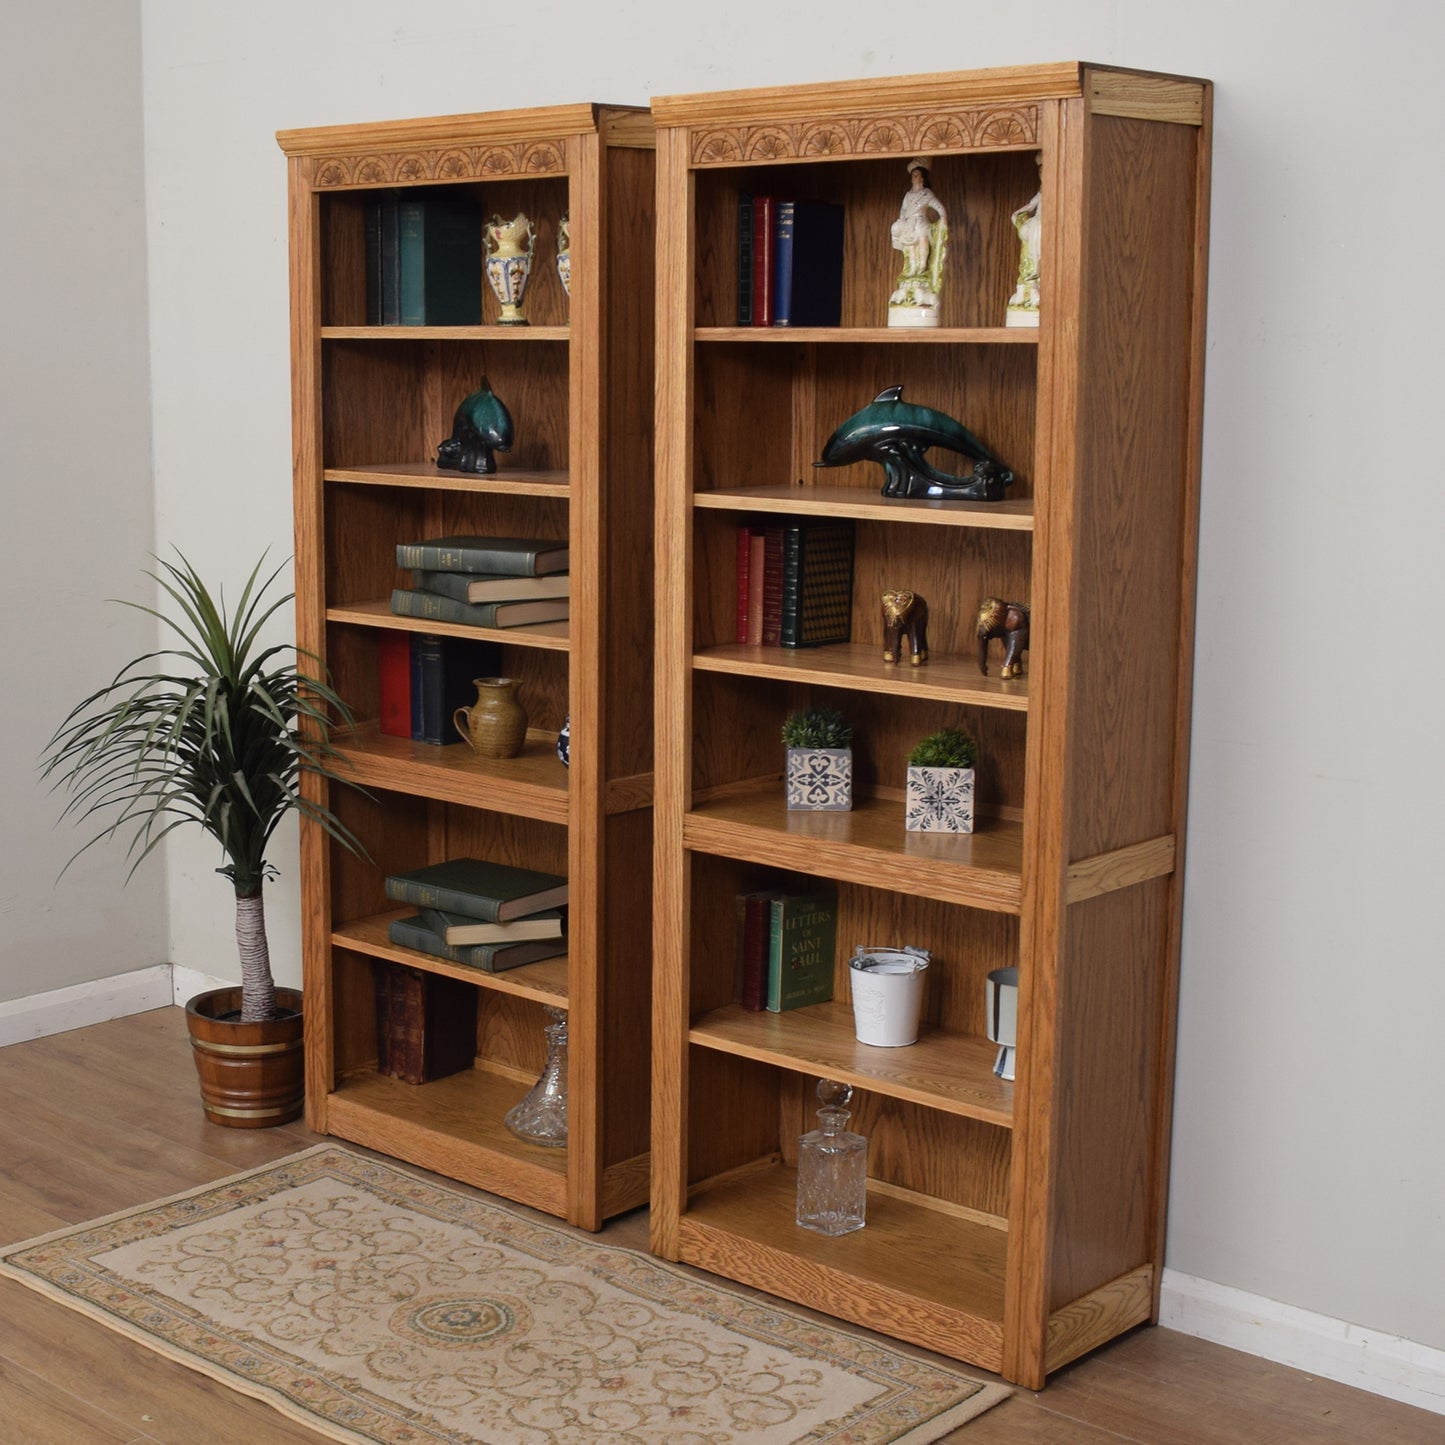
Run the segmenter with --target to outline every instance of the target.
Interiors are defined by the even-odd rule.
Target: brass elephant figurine
[[[977,626],[980,671],[988,674],[988,649],[991,639],[998,638],[1004,642],[1004,653],[998,676],[1005,679],[1023,675],[1021,654],[1029,648],[1030,610],[1026,604],[1007,602],[997,597],[988,597],[980,604]]]
[[[927,638],[928,604],[920,594],[906,590],[888,590],[882,594],[882,613],[884,637],[884,662],[893,663],[901,660],[902,644],[905,639],[911,651],[910,665],[917,665],[927,660]]]

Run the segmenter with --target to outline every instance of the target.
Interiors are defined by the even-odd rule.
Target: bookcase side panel
[[[1185,485],[1192,439],[1189,423],[1195,182],[1198,131],[1193,127],[1111,117],[1092,119],[1085,221],[1089,274],[1083,302],[1078,485],[1075,498],[1077,564],[1069,753],[1072,781],[1066,830],[1070,859],[1087,857],[1173,831],[1178,672],[1192,663],[1180,650],[1182,552],[1186,538]]]

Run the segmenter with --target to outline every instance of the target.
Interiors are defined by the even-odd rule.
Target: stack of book
[[[804,648],[850,640],[853,586],[854,528],[851,520],[801,519],[789,523],[740,526],[737,534],[736,642]]]
[[[568,882],[563,876],[472,858],[456,858],[385,878],[387,898],[417,908],[417,914],[397,919],[388,926],[391,942],[483,972],[498,972],[566,954],[565,913],[568,896]]]
[[[492,628],[503,628],[568,619],[570,603],[569,550],[565,543],[533,538],[478,536],[449,536],[396,545],[397,566],[412,570],[412,588],[393,590],[390,609],[397,615]]]
[[[833,998],[836,943],[836,897],[826,892],[791,894],[778,890],[763,890],[737,895],[736,966],[736,999],[745,1010],[779,1012],[827,1001]]]
[[[743,326],[838,326],[841,322],[844,230],[842,206],[831,203],[740,193],[738,215],[738,325]]]

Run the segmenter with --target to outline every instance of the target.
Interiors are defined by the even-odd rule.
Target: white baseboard
[[[157,965],[0,1004],[0,1047],[175,1004],[184,1004],[190,997],[209,988],[226,986],[230,982],[167,964]]]
[[[1445,1351],[1166,1269],[1162,1276],[1160,1325],[1316,1375],[1445,1415]]]

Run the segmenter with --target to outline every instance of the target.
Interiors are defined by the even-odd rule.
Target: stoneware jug
[[[454,726],[461,737],[481,757],[492,759],[516,757],[523,749],[528,725],[527,715],[517,696],[518,679],[494,677],[473,679],[478,698],[470,707],[458,707],[453,716]]]

